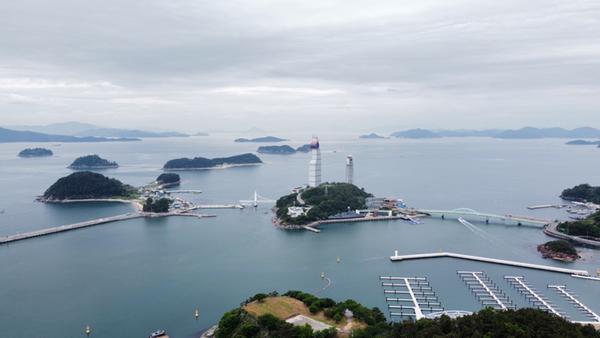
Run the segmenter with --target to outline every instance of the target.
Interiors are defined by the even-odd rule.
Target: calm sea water
[[[353,298],[370,306],[386,307],[378,279],[380,275],[428,276],[445,309],[477,310],[481,307],[457,276],[455,270],[472,269],[486,272],[520,307],[528,304],[501,279],[505,274],[522,275],[575,319],[582,319],[570,306],[545,287],[549,283],[568,284],[592,310],[600,312],[600,282],[578,280],[564,275],[447,259],[394,263],[388,261],[395,249],[404,254],[442,250],[596,271],[600,266],[600,252],[582,248],[582,261],[568,265],[541,259],[535,246],[550,239],[537,229],[477,224],[487,235],[479,237],[456,221],[427,219],[424,224],[414,225],[399,221],[326,226],[320,234],[281,231],[272,227],[269,205],[253,210],[220,210],[213,219],[174,218],[154,220],[131,220],[0,246],[0,327],[5,337],[83,337],[83,329],[88,323],[93,329],[93,337],[146,337],[152,330],[164,328],[174,337],[189,337],[218,321],[223,312],[235,307],[245,298],[257,292],[298,289],[313,293],[325,285],[319,274],[324,271],[334,283],[320,295],[340,300]],[[355,183],[378,196],[401,197],[412,207],[444,209],[463,207],[494,213],[566,218],[565,212],[557,210],[527,211],[527,205],[560,202],[557,196],[563,188],[585,182],[600,184],[600,149],[564,145],[564,140],[499,140],[480,138],[421,140],[358,140],[348,135],[321,135],[324,181],[343,181],[345,155],[355,156]],[[44,205],[33,200],[57,179],[71,172],[65,167],[76,157],[93,152],[121,164],[120,168],[101,172],[133,185],[143,185],[158,176],[165,161],[182,156],[222,156],[254,151],[258,145],[233,143],[234,134],[205,137],[161,139],[130,143],[40,145],[54,150],[54,158],[18,159],[17,151],[37,144],[0,144],[0,236],[129,212],[129,205],[98,204]],[[264,166],[181,173],[183,189],[200,189],[204,193],[190,198],[205,203],[232,203],[251,198],[255,189],[264,197],[275,198],[306,182],[308,153],[287,156],[263,155]],[[283,135],[293,139],[287,144],[300,145],[311,135]],[[195,307],[202,312],[198,322],[192,317]]]

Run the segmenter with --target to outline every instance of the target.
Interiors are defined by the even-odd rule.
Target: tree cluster
[[[575,221],[564,222],[558,225],[558,230],[569,235],[578,236],[583,236],[587,237],[600,238],[600,212],[596,212],[583,220]]]
[[[155,200],[151,197],[147,198],[143,206],[143,212],[165,213],[169,211],[169,207],[171,202],[170,200],[166,198],[162,198]]]

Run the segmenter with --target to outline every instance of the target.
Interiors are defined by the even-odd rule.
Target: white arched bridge
[[[504,215],[504,216],[486,213],[482,213],[472,209],[466,208],[459,208],[452,210],[431,210],[423,209],[418,211],[437,218],[453,220],[457,220],[460,218],[472,222],[482,222],[488,224],[498,224],[507,225],[524,226],[542,228],[554,221],[524,216]]]

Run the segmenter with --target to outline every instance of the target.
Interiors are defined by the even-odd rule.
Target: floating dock
[[[433,313],[445,311],[430,285],[426,277],[404,277],[380,276],[380,280],[386,296],[386,300],[391,317],[409,317],[417,320],[428,316],[424,313]],[[404,298],[392,297],[387,295],[399,295]]]
[[[504,276],[504,279],[512,286],[522,295],[533,305],[537,308],[542,310],[553,314],[560,317],[567,318],[564,314],[557,309],[554,304],[547,300],[540,292],[536,290],[528,284],[525,280],[523,276]]]
[[[548,285],[548,288],[556,290],[557,293],[562,296],[588,318],[593,321],[591,322],[600,323],[600,316],[594,312],[575,297],[570,290],[567,289],[565,285]]]
[[[509,299],[495,283],[484,273],[480,271],[457,271],[457,273],[477,299],[481,302],[484,307],[491,307],[498,310],[503,310],[514,309],[515,307]]]
[[[433,258],[441,258],[445,257],[461,259],[496,264],[512,266],[546,271],[563,273],[573,275],[589,276],[589,272],[585,270],[577,270],[541,265],[529,263],[512,261],[499,259],[453,253],[447,252],[431,253],[404,255],[398,255],[398,251],[396,250],[394,255],[390,257],[390,261],[398,261]]]

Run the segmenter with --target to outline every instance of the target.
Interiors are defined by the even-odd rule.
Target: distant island
[[[53,156],[53,152],[51,150],[44,148],[28,148],[19,152],[18,156],[27,158],[34,157],[42,157]]]
[[[591,338],[600,336],[592,325],[575,323],[540,309],[530,308],[499,310],[487,308],[471,314],[467,312],[454,319],[443,313],[432,318],[424,318],[417,321],[387,321],[386,316],[379,308],[369,308],[352,299],[338,302],[330,298],[323,298],[300,291],[289,291],[282,295],[274,291],[269,293],[259,293],[249,298],[238,307],[223,314],[216,328],[215,337],[220,338],[249,337],[274,338],[343,338],[350,337],[355,338],[464,337],[587,337]]]
[[[86,155],[88,156],[83,156],[76,159],[68,168],[75,170],[103,169],[118,168],[118,163],[104,159],[97,155]]]
[[[138,197],[137,189],[131,186],[124,184],[116,179],[107,177],[97,173],[86,171],[81,171],[61,178],[48,188],[41,197],[39,201],[48,202],[56,202],[72,200],[109,199],[132,199]]]
[[[87,137],[127,138],[152,138],[175,137],[186,137],[190,135],[182,133],[169,131],[165,132],[157,132],[132,129],[123,129],[102,127],[93,124],[70,121],[72,122],[67,122],[44,125],[33,125],[13,126],[12,129],[24,131],[31,131],[40,133]]]
[[[580,258],[573,244],[565,240],[555,240],[544,243],[538,246],[537,250],[542,254],[543,258],[550,258],[556,260],[567,262],[572,262],[579,258]]]
[[[265,143],[274,142],[272,143],[287,141],[287,139],[284,139],[272,136],[267,136],[265,137],[261,137],[249,139],[245,138],[239,138],[234,140],[234,142],[243,143]]]
[[[600,130],[589,127],[583,127],[570,130],[559,128],[541,128],[526,127],[514,130],[508,129],[504,130],[500,129],[476,130],[440,130],[418,129],[413,129],[391,133],[391,137],[421,139],[447,137],[489,137],[503,139],[531,139],[554,138],[600,138]]]
[[[229,157],[208,159],[203,157],[196,157],[192,159],[188,158],[181,158],[168,161],[162,168],[166,170],[196,170],[216,168],[224,168],[236,166],[257,165],[263,163],[259,157],[250,153],[243,154]]]
[[[358,137],[361,139],[383,139],[386,137],[377,134],[375,133],[369,133],[371,134],[367,134],[361,135]]]
[[[260,146],[257,150],[258,153],[265,154],[284,154],[282,155],[292,154],[296,153],[296,149],[293,148],[288,145],[283,145],[279,146]]]
[[[301,146],[297,148],[296,147],[296,152],[299,152],[306,153],[311,151],[311,145],[309,144],[305,144]]]
[[[366,198],[373,196],[352,184],[344,183],[324,183],[317,187],[311,188],[279,198],[276,203],[276,207],[277,225],[284,227],[298,225],[305,225],[316,221],[328,219],[330,217],[351,210],[362,209],[366,209]]]
[[[576,140],[570,141],[565,144],[569,145],[599,145],[600,147],[600,141],[590,141],[578,139],[579,140]]]
[[[67,143],[84,142],[116,142],[139,141],[139,139],[133,138],[115,138],[93,137],[82,137],[47,134],[29,131],[21,131],[8,129],[0,127],[0,143],[23,142],[63,142]]]
[[[163,188],[171,187],[180,185],[181,182],[180,175],[179,175],[175,173],[164,173],[160,175],[156,178],[156,183]]]
[[[443,137],[438,134],[429,130],[423,129],[411,129],[409,130],[392,133],[391,136],[398,138],[424,139],[433,138],[438,138]]]

